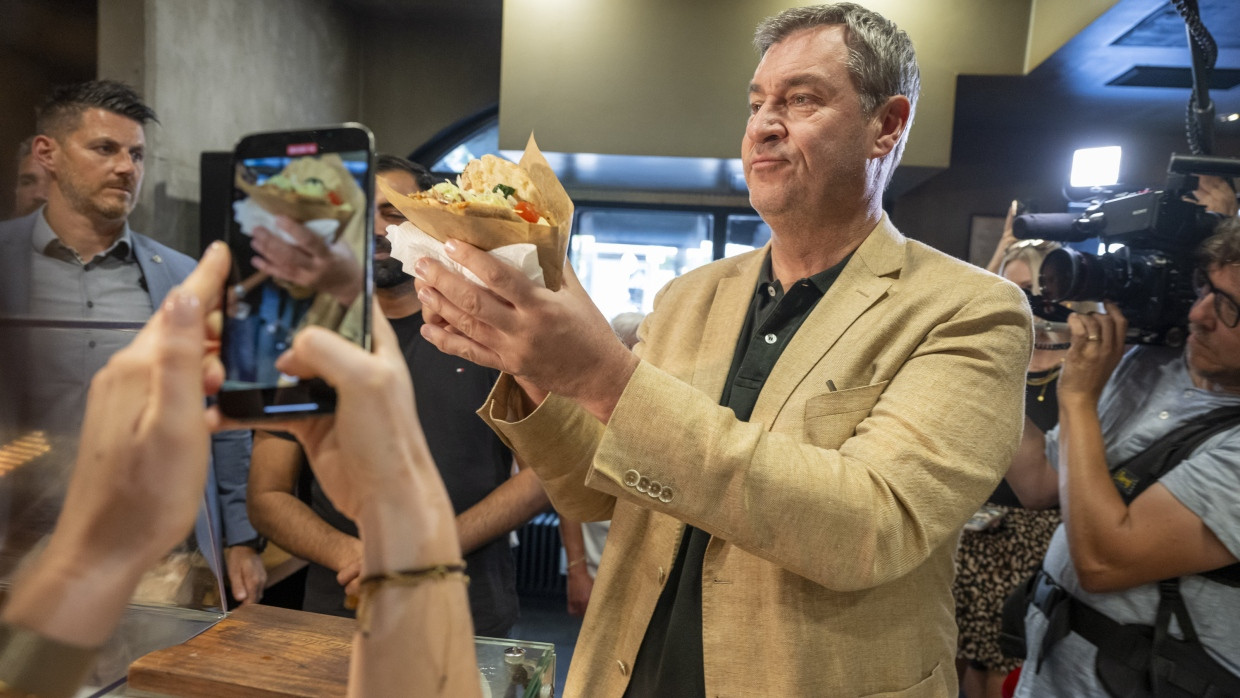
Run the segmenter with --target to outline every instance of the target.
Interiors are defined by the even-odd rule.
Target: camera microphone
[[[1069,213],[1047,213],[1045,214],[1025,214],[1014,217],[1013,222],[1013,234],[1020,239],[1042,239],[1073,242],[1088,239],[1093,234],[1079,230],[1078,224],[1079,216]]]

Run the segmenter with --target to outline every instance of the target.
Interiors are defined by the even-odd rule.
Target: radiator
[[[518,594],[522,596],[566,598],[565,577],[562,573],[562,547],[559,530],[559,517],[553,512],[546,512],[537,515],[517,531],[518,544],[515,549],[516,585]]]

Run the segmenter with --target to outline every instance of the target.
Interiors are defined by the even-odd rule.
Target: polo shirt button
[[[776,290],[773,285],[767,284],[767,292],[769,296],[774,297],[776,294]]]
[[[1164,420],[1168,419],[1170,415],[1168,411],[1162,411],[1158,415],[1160,419]]]
[[[96,346],[96,341],[92,340],[88,342],[88,347],[91,348],[95,348]]]
[[[88,300],[86,303],[87,308],[92,308],[95,306],[94,305],[93,301]]]
[[[622,481],[624,485],[631,487],[636,486],[640,478],[640,474],[634,469],[629,469],[624,475]]]
[[[658,498],[661,502],[665,503],[669,503],[673,498],[674,494],[672,488],[664,486],[661,491]]]
[[[648,496],[652,497],[657,499],[662,489],[661,484],[656,481],[652,481],[649,487],[647,492]]]
[[[648,477],[643,476],[639,480],[636,486],[637,491],[643,493],[647,493],[650,487],[650,481]]]
[[[152,256],[151,260],[155,263],[159,264],[163,262],[162,257],[158,254],[156,254]]]
[[[618,667],[620,672],[622,676],[628,676],[628,667],[626,663],[622,660],[617,660]]]
[[[767,333],[764,338],[765,342],[769,344],[773,344],[777,342],[777,336],[772,333]]]

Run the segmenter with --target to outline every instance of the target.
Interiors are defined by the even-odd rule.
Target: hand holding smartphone
[[[358,123],[317,129],[253,134],[240,139],[233,153],[234,188],[226,240],[235,263],[226,294],[221,353],[226,375],[218,397],[221,412],[232,419],[251,419],[332,412],[335,406],[335,392],[320,379],[303,380],[279,372],[274,363],[304,327],[325,326],[366,349],[370,349],[373,239],[373,135]]]

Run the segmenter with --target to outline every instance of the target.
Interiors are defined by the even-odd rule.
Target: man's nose
[[[770,108],[765,105],[751,115],[746,128],[749,138],[754,144],[782,138],[787,134],[781,117]]]
[[[1206,330],[1213,329],[1218,319],[1214,307],[1214,292],[1212,289],[1199,297],[1190,309],[1189,318],[1190,323],[1201,327]]]

